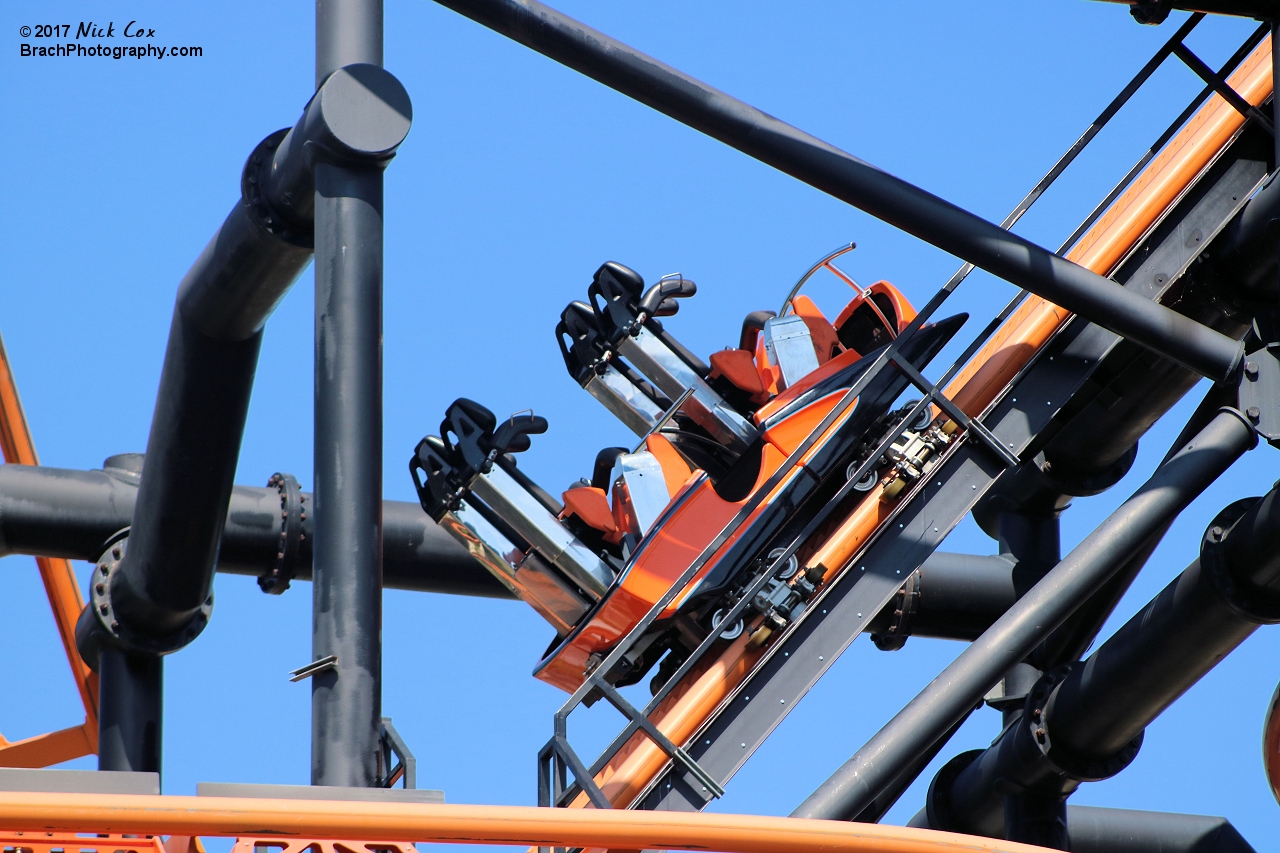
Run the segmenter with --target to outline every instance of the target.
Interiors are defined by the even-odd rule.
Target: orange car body
[[[834,328],[806,297],[797,297],[795,307],[810,329],[821,366],[771,399],[758,410],[752,419],[761,432],[760,465],[753,485],[740,500],[725,500],[703,471],[692,471],[671,452],[671,444],[659,433],[646,438],[646,447],[663,464],[671,500],[605,597],[587,617],[546,655],[535,670],[535,677],[569,692],[581,685],[587,672],[650,611],[715,537],[837,406],[847,388],[839,387],[787,414],[786,410],[814,388],[854,370],[864,356],[839,344]],[[660,618],[672,618],[687,597],[778,497],[788,492],[805,473],[805,467],[858,411],[855,403],[831,423],[815,443],[693,577],[685,591],[668,605]],[[850,302],[840,316],[842,323],[865,304],[875,305],[874,317],[897,327],[884,333],[887,341],[916,316],[909,302],[888,282],[878,282]],[[773,393],[780,383],[776,369],[770,365],[761,342],[757,340],[755,360],[762,384]],[[613,516],[621,518],[620,496],[615,494]]]

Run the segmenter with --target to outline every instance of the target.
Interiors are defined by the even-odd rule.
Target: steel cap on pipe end
[[[279,141],[262,181],[264,193],[271,204],[290,220],[310,223],[314,214],[314,170],[316,163],[325,161],[358,168],[380,168],[385,166],[407,135],[412,121],[412,106],[407,92],[396,78],[378,65],[352,64],[333,72],[307,104],[297,124]]]
[[[412,107],[407,91],[394,76],[380,67],[368,64],[352,64],[339,69],[329,76],[316,94],[313,105],[318,107],[318,118],[323,121],[328,131],[329,140],[315,139],[341,149],[338,153],[362,159],[380,160],[390,157],[407,136],[412,122]]]

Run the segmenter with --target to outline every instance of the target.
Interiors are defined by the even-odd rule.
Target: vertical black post
[[[381,67],[383,63],[383,0],[316,0],[316,85],[317,89],[332,72],[345,65],[364,63]]]
[[[382,238],[383,175],[380,167],[370,164],[333,163],[320,160],[315,167],[315,224],[316,270],[313,615],[313,650],[316,659],[335,654],[337,666],[312,679],[312,784],[371,787],[376,781],[381,709]],[[316,76],[318,85],[338,68],[357,63],[382,65],[382,0],[316,0]]]
[[[1001,512],[998,521],[1000,552],[1016,561],[1013,575],[1016,592],[1020,597],[1038,583],[1060,560],[1060,524],[1057,511],[1051,507]],[[1052,849],[1068,850],[1066,797],[1055,794],[1046,795],[1030,790],[1008,792],[1005,799],[1005,839]],[[1011,715],[1018,716],[1021,708],[1006,710],[1006,725]],[[1006,688],[1011,683],[1006,677]]]
[[[160,772],[163,698],[163,657],[105,646],[100,653],[98,669],[100,680],[98,770]]]
[[[1273,171],[1280,171],[1280,125],[1275,122],[1280,119],[1280,97],[1276,97],[1280,87],[1276,82],[1280,79],[1280,49],[1277,48],[1277,44],[1280,39],[1280,19],[1271,21],[1271,36],[1273,79],[1273,89],[1272,106],[1273,126],[1277,129],[1274,135],[1275,157]]]

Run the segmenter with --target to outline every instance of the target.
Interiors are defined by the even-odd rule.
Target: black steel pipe
[[[848,819],[856,816],[966,714],[1007,671],[1024,658],[1159,530],[1257,441],[1253,429],[1239,412],[1223,411],[1184,449],[1166,463],[1134,494],[968,648],[793,813],[796,817]]]
[[[336,655],[336,667],[312,679],[312,784],[369,787],[378,779],[376,752],[381,723],[382,477],[382,172],[320,164],[316,170],[317,279],[316,283],[315,418],[315,508],[317,519],[313,561],[313,658]]]
[[[312,784],[363,787],[377,785],[381,708],[381,645],[383,541],[382,495],[382,368],[383,166],[408,133],[412,112],[407,93],[382,68],[383,0],[316,0],[316,78],[320,96],[337,85],[359,101],[359,90],[373,84],[382,86],[382,109],[379,115],[361,115],[359,124],[343,128],[346,151],[316,147],[314,159],[314,216],[316,237],[314,462],[316,523],[313,564],[313,653],[316,659],[335,655],[336,666],[312,678],[312,745],[311,778]]]
[[[1084,806],[1066,806],[1066,818],[1072,853],[1257,853],[1225,817]],[[912,827],[929,829],[926,810],[921,810],[907,824]]]
[[[109,608],[90,611],[113,643],[155,654],[177,650],[199,632],[205,616],[264,324],[274,307],[311,259],[311,212],[296,201],[310,198],[314,187],[309,165],[315,149],[334,156],[385,162],[403,137],[407,99],[401,86],[382,70],[363,65],[349,74],[337,74],[316,94],[293,130],[272,134],[251,154],[241,178],[241,197],[180,285],[147,448],[148,470],[137,497],[127,557],[107,580]]]
[[[96,561],[116,535],[132,524],[139,478],[111,458],[101,470],[83,471],[9,464],[0,466],[0,556],[18,554]],[[383,576],[386,588],[497,598],[515,598],[509,591],[431,520],[416,502],[384,501],[382,511],[384,522]],[[280,495],[275,488],[233,487],[218,553],[217,572],[262,577],[270,572],[280,553],[281,516]],[[296,558],[287,573],[295,579],[310,581],[312,573],[313,512],[302,518]],[[311,506],[312,494],[303,492],[304,505]]]
[[[893,601],[864,629],[879,638],[904,640],[908,637],[925,637],[969,641],[976,639],[1017,600],[1014,578],[1015,567],[1013,562],[1003,557],[934,552],[921,565],[910,591],[910,597],[903,595]],[[900,648],[901,642],[891,645],[881,642],[881,648]]]
[[[380,69],[360,65],[348,73],[334,73],[307,106],[295,128],[270,135],[251,154],[241,178],[241,198],[180,285],[146,455],[149,464],[137,493],[128,542],[112,548],[113,557],[96,569],[91,605],[82,613],[76,636],[86,659],[96,658],[105,647],[126,650],[133,655],[162,655],[182,648],[202,630],[212,607],[211,589],[265,320],[311,257],[311,158],[318,149],[333,157],[385,163],[407,129],[407,98],[401,85]],[[128,707],[137,695],[160,695],[159,665],[124,677],[124,668],[108,667],[101,675],[100,692],[103,707]],[[128,755],[144,752],[145,744],[133,742],[122,747]],[[142,675],[149,675],[155,683],[142,684]],[[141,736],[138,728],[119,730]]]
[[[318,90],[330,74],[343,66],[358,63],[383,66],[383,0],[315,0],[316,24],[315,86]]]
[[[534,0],[436,0],[443,5],[734,148],[1014,284],[1046,298],[1118,334],[1131,339],[1207,377],[1220,380],[1233,374],[1243,357],[1240,343],[1155,303],[1108,280],[750,106]]]
[[[1069,806],[1066,811],[1073,853],[1255,853],[1254,849],[1225,817],[1081,806]]]
[[[98,770],[161,772],[163,696],[163,657],[137,653],[109,646],[101,650],[98,671],[102,683],[112,684],[112,690],[99,690],[99,723]]]
[[[10,464],[0,465],[0,556],[15,554],[95,561],[111,540],[131,525],[139,477],[116,460],[141,454],[127,454],[107,460],[102,470],[84,471]],[[920,568],[915,604],[904,627],[907,635],[970,641],[980,636],[1017,598],[1011,561],[1001,557],[934,552]],[[510,599],[514,596],[423,512],[418,503],[386,500],[381,504],[384,529],[383,568],[384,588]],[[234,486],[218,555],[217,572],[258,577],[266,575],[278,558],[281,527],[280,495],[275,488]],[[296,560],[288,573],[294,580],[311,581],[314,512],[302,518]],[[891,627],[895,608],[891,605],[866,627],[869,633],[883,633]],[[301,492],[304,505],[313,505],[312,493]]]
[[[1253,18],[1261,20],[1270,20],[1280,16],[1280,4],[1274,0],[1106,0],[1106,2],[1128,5],[1135,20],[1144,24],[1161,24],[1171,10],[1210,13]]]

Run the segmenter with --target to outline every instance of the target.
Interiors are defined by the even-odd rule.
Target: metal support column
[[[163,657],[137,653],[109,646],[100,650],[98,665],[100,681],[98,770],[161,772],[162,713],[163,709]]]
[[[381,722],[382,476],[382,303],[383,177],[380,163],[362,162],[318,152],[315,167],[315,230],[316,258],[314,498],[315,530],[313,565],[313,649],[315,660],[334,654],[336,666],[312,678],[312,784],[365,787],[376,785]],[[316,86],[340,68],[356,64],[382,67],[382,0],[316,0]]]
[[[998,519],[1000,554],[1016,561],[1013,577],[1019,595],[1030,589],[1060,561],[1060,526],[1058,513],[1052,506],[1040,511],[1034,508],[1023,511],[1001,512]],[[1006,838],[1051,849],[1067,849],[1066,797],[1043,796],[1033,791],[1009,791],[1005,801]],[[1014,668],[1032,673],[1029,679],[1024,672],[1017,672],[1020,681],[1033,682],[1037,671],[1024,665]],[[1009,690],[1012,679],[1005,677],[1005,701],[1013,699],[1017,692]]]

